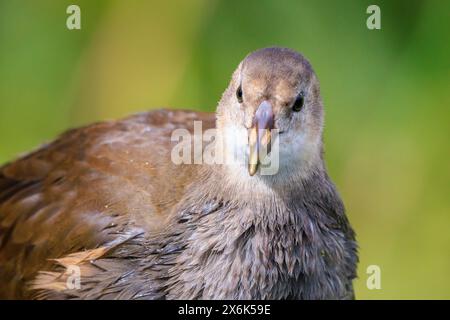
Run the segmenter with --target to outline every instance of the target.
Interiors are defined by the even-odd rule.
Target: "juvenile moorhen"
[[[53,142],[0,168],[0,298],[7,299],[353,299],[352,280],[356,277],[357,249],[354,233],[347,219],[342,202],[325,169],[322,144],[323,110],[317,78],[309,62],[300,53],[284,48],[265,48],[249,54],[238,66],[214,114],[185,111],[159,110],[132,116],[123,120],[99,123],[66,132]],[[212,150],[225,158],[240,157],[245,161],[192,164],[173,161],[173,149],[177,142],[171,137],[176,128],[194,132],[194,120],[202,121],[202,130],[218,128]],[[277,140],[279,161],[276,174],[263,174],[263,163],[276,150],[268,148]]]

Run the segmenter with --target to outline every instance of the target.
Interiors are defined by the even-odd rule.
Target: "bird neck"
[[[291,209],[296,200],[303,196],[314,197],[322,193],[314,194],[313,190],[320,189],[328,190],[329,179],[321,160],[316,166],[309,168],[308,175],[300,171],[287,173],[282,169],[279,174],[283,177],[275,176],[259,176],[261,175],[250,176],[245,168],[238,165],[234,166],[230,165],[215,165],[199,166],[197,172],[198,178],[188,190],[182,203],[186,204],[205,203],[213,202],[229,204],[233,206],[253,208],[254,212],[277,212]]]
[[[323,147],[321,135],[313,137],[298,137],[297,141],[289,144],[285,143],[278,143],[265,160],[269,159],[269,165],[260,165],[258,171],[254,176],[250,176],[248,169],[248,132],[243,126],[231,124],[229,120],[226,125],[218,122],[217,138],[214,142],[215,155],[220,162],[206,167],[211,184],[210,189],[215,190],[220,189],[219,193],[229,195],[233,198],[253,199],[259,197],[270,198],[275,195],[286,195],[300,191],[305,183],[315,177],[327,175],[323,157]]]
[[[237,202],[245,205],[258,203],[289,202],[292,197],[296,195],[308,192],[308,185],[328,179],[328,177],[322,159],[314,165],[309,165],[307,170],[300,168],[293,170],[289,168],[280,168],[279,172],[275,175],[258,175],[250,176],[245,166],[239,164],[231,165],[218,165],[204,166],[203,171],[202,188],[206,196],[215,198],[219,195],[222,200],[226,202]]]

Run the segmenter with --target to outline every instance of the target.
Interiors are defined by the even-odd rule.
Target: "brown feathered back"
[[[172,208],[183,195],[197,166],[174,166],[170,160],[171,133],[176,128],[184,128],[193,131],[193,120],[202,120],[204,129],[214,127],[214,114],[160,110],[133,116],[124,120],[99,123],[67,132],[54,142],[0,169],[0,298],[27,298],[33,292],[26,289],[27,283],[34,278],[38,270],[52,270],[54,263],[48,259],[54,259],[85,250],[97,248],[113,240],[126,229],[136,226],[150,233],[160,231],[167,222]]]

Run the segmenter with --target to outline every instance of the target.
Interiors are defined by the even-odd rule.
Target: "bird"
[[[0,170],[0,299],[144,299],[161,300],[186,299],[249,299],[253,300],[304,299],[355,299],[353,281],[357,277],[358,245],[339,193],[328,175],[324,159],[323,134],[324,113],[318,78],[309,61],[300,53],[289,48],[269,47],[250,52],[237,66],[219,102],[215,113],[162,109],[138,113],[119,120],[99,122],[67,131],[51,142],[2,166]],[[208,146],[214,161],[174,161],[174,149],[181,144],[173,135],[180,131],[194,137],[185,147],[209,131],[215,133]],[[271,173],[269,158],[278,163]],[[207,150],[203,139],[200,160]],[[194,132],[198,123],[202,126],[200,134]],[[186,148],[188,156],[193,154],[192,149]]]

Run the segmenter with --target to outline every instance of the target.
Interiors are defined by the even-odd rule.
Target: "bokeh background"
[[[207,0],[175,1],[108,1],[0,0],[0,164],[55,137],[62,130],[99,120],[122,117],[130,113],[161,107],[187,108],[213,111],[236,65],[247,53],[258,48],[275,45],[296,48],[310,59],[319,77],[326,109],[326,158],[330,172],[345,201],[349,217],[356,229],[360,246],[359,278],[356,282],[357,299],[450,298],[450,147],[450,1],[441,0],[419,1],[339,1],[329,0],[253,1]],[[70,3],[81,6],[82,30],[69,31],[66,27],[66,8]],[[368,30],[366,9],[369,4],[378,4],[381,9],[382,30]],[[371,264],[380,265],[382,290],[368,290],[366,268]]]

